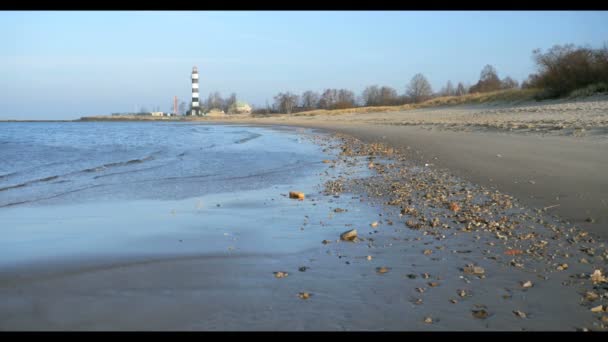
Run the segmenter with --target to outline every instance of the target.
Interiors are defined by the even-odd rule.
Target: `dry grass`
[[[361,107],[344,109],[328,110],[317,110],[295,113],[293,116],[337,115],[367,113],[383,112],[402,111],[420,108],[435,107],[465,104],[477,104],[493,102],[521,102],[533,100],[535,95],[539,93],[539,89],[511,89],[507,90],[502,90],[493,92],[469,94],[461,96],[447,96],[434,98],[418,104],[410,104],[394,106]]]

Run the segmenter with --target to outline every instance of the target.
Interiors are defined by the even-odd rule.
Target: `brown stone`
[[[290,193],[289,191],[289,198],[303,200],[305,197],[304,193],[295,191],[291,191]]]
[[[340,236],[341,240],[348,241],[354,241],[357,237],[357,230],[355,229],[353,229],[342,233]]]

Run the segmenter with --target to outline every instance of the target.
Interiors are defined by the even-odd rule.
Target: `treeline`
[[[276,95],[272,107],[267,104],[266,108],[259,108],[254,111],[255,114],[282,113],[293,113],[318,109],[339,109],[352,108],[360,106],[394,106],[413,103],[419,103],[440,96],[461,96],[469,93],[494,91],[500,89],[507,89],[519,87],[518,83],[509,77],[502,80],[498,78],[497,72],[494,67],[488,65],[482,70],[480,80],[472,87],[459,82],[455,87],[450,80],[439,92],[434,92],[429,82],[423,74],[416,74],[410,81],[401,95],[393,87],[373,85],[366,87],[358,97],[352,90],[329,88],[320,93],[313,91],[305,91],[300,95],[289,92],[282,92]]]
[[[450,80],[438,91],[434,91],[425,76],[419,73],[412,78],[401,94],[393,87],[373,85],[366,87],[358,97],[349,89],[326,89],[322,92],[306,91],[301,94],[282,92],[276,95],[272,105],[267,103],[265,108],[258,108],[253,111],[254,114],[293,113],[318,109],[340,109],[364,106],[392,106],[423,102],[435,97],[448,96],[462,96],[467,94],[491,92],[508,89],[529,88],[537,88],[542,90],[537,99],[563,97],[583,88],[587,93],[608,91],[608,47],[593,49],[586,47],[577,47],[570,44],[562,46],[557,45],[543,53],[538,49],[533,51],[533,58],[537,67],[537,72],[530,75],[522,84],[510,77],[500,78],[496,69],[491,65],[486,65],[481,71],[479,79],[474,85],[468,85],[458,81],[456,87]]]

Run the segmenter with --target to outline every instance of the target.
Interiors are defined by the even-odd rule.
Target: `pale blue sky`
[[[321,91],[325,88],[349,88],[359,95],[365,86],[375,84],[392,86],[402,93],[412,76],[419,72],[424,73],[436,91],[448,81],[474,84],[485,64],[493,64],[501,77],[510,76],[521,82],[535,69],[530,52],[536,48],[546,49],[555,44],[573,43],[598,47],[608,41],[608,12],[564,12],[560,11],[476,12],[461,11],[437,12],[294,11],[244,12],[169,12],[148,11],[132,12],[101,11],[96,12],[0,12],[0,119],[71,119],[86,115],[132,111],[144,106],[150,110],[157,106],[168,112],[174,95],[186,101],[190,95],[190,74],[192,66],[197,65],[200,71],[201,96],[205,99],[209,91],[219,90],[225,97],[233,90],[240,99],[256,105],[262,105],[280,91],[302,92],[308,90]]]

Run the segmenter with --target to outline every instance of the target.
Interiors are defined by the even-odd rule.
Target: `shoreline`
[[[573,224],[589,231],[608,241],[608,177],[605,173],[608,168],[608,140],[603,137],[580,137],[529,135],[514,133],[483,131],[453,131],[435,127],[411,126],[398,126],[379,123],[362,122],[357,120],[342,122],[319,119],[303,120],[290,118],[281,120],[259,119],[220,121],[224,124],[241,124],[265,126],[287,126],[316,129],[328,132],[348,134],[369,143],[381,142],[403,151],[414,151],[409,155],[419,163],[448,170],[456,175],[477,184],[497,189],[514,196],[530,207],[548,210]]]
[[[250,254],[236,251],[233,255],[199,256],[117,264],[64,272],[51,268],[41,277],[15,279],[10,275],[0,289],[0,329],[55,330],[319,330],[460,331],[483,330],[495,331],[605,329],[603,315],[592,313],[590,309],[606,302],[604,282],[592,287],[589,275],[598,268],[604,272],[608,251],[581,231],[557,227],[561,224],[541,214],[534,214],[507,196],[491,192],[435,169],[418,165],[409,152],[404,154],[383,144],[365,142],[347,135],[332,134],[321,146],[343,151],[330,159],[321,181],[328,180],[319,191],[308,191],[303,201],[272,196],[286,205],[298,207],[299,213],[288,221],[282,211],[265,211],[264,219],[275,227],[255,243],[252,238],[260,234],[260,220],[233,226],[226,242],[210,242],[217,245],[260,248],[266,243],[286,243],[271,238],[287,234],[300,241],[307,233],[313,247],[286,254]],[[354,243],[338,239],[341,233],[356,228],[359,240]],[[222,205],[227,215],[244,214],[242,208]],[[581,302],[580,296],[587,291],[597,293],[598,299]],[[453,210],[445,205],[456,201],[461,209]],[[278,271],[289,273],[284,279],[272,274]],[[522,254],[510,256],[507,251],[519,250]],[[211,240],[203,238],[201,248]],[[249,237],[241,235],[252,228]],[[357,173],[360,168],[373,172]],[[310,297],[302,298],[301,293],[309,293]],[[533,286],[522,286],[528,280]]]

